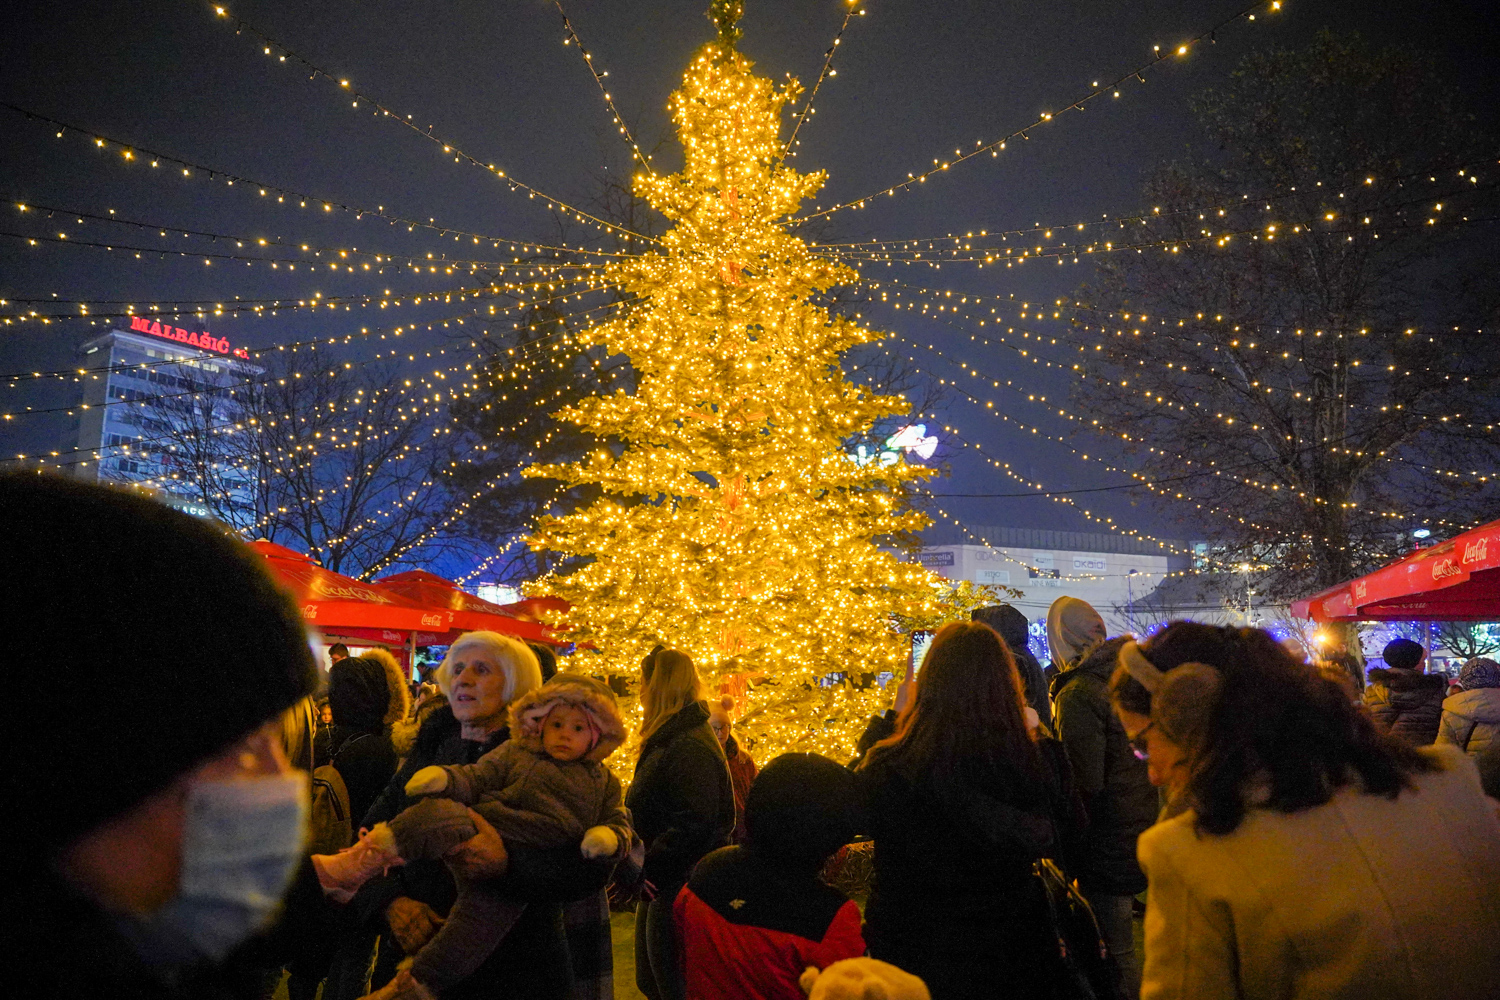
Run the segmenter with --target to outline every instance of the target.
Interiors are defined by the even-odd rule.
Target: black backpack
[[[1043,858],[1034,863],[1033,874],[1042,887],[1046,900],[1050,931],[1057,948],[1059,995],[1070,1000],[1125,1000],[1121,972],[1104,939],[1091,906],[1075,883],[1070,883],[1052,860]]]

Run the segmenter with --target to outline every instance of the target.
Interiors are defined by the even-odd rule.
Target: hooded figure
[[[1488,658],[1476,657],[1466,662],[1460,671],[1459,680],[1462,690],[1446,698],[1442,704],[1442,713],[1436,743],[1456,745],[1471,756],[1477,756],[1493,746],[1500,746],[1500,665]]]
[[[1074,665],[1085,650],[1103,641],[1107,634],[1104,620],[1091,605],[1080,599],[1065,596],[1059,598],[1050,606],[1047,617],[1047,632],[1050,655],[1054,669],[1060,672]]]
[[[620,829],[622,846],[628,846],[630,823],[620,803],[620,783],[601,762],[623,743],[626,733],[614,694],[606,685],[586,676],[559,673],[550,682],[516,699],[510,707],[511,739],[473,764],[441,767],[445,779],[434,787],[435,776],[420,770],[407,785],[409,794],[436,794],[472,805],[508,839],[534,847],[555,847],[582,836],[586,829],[607,823]],[[553,751],[543,736],[554,715],[578,718],[582,727],[577,757]]]
[[[380,661],[369,656],[347,658],[334,663],[329,672],[328,698],[334,721],[330,739],[331,757],[329,761],[343,779],[349,793],[351,817],[363,817],[395,773],[397,758],[387,718],[393,703],[405,694],[405,684],[397,684],[398,693],[393,693],[388,671]]]
[[[388,649],[377,647],[362,654],[362,658],[375,660],[385,669],[389,699],[382,722],[387,726],[394,726],[406,720],[411,710],[411,694],[408,685],[408,676],[394,655]]]
[[[1381,730],[1400,737],[1417,746],[1431,745],[1436,741],[1448,684],[1442,675],[1424,673],[1421,668],[1425,653],[1422,647],[1411,640],[1397,639],[1388,644],[1382,653],[1388,668],[1369,670],[1369,685],[1364,692],[1364,701],[1377,725]]]
[[[510,707],[511,729],[514,739],[535,752],[543,751],[541,725],[555,707],[568,706],[580,710],[587,719],[593,743],[586,756],[589,761],[602,762],[625,741],[626,732],[615,695],[606,685],[590,677],[572,674],[555,674],[553,678],[538,688],[516,699]]]
[[[1024,685],[1026,703],[1035,710],[1040,720],[1048,720],[1051,716],[1047,682],[1040,665],[1029,649],[1029,621],[1022,612],[1009,605],[994,605],[972,611],[971,619],[990,626],[1000,635],[1012,654]]]
[[[1054,676],[1051,686],[1056,736],[1066,752],[1089,819],[1069,874],[1078,878],[1128,986],[1138,989],[1141,967],[1134,946],[1132,918],[1133,897],[1146,888],[1147,880],[1137,861],[1137,840],[1158,818],[1160,799],[1149,778],[1147,764],[1134,753],[1123,725],[1111,707],[1108,685],[1126,636],[1095,643],[1078,654],[1075,665]]]

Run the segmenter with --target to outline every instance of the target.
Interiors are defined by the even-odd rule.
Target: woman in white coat
[[[1143,645],[1126,644],[1110,687],[1115,708],[1136,749],[1148,757],[1152,780],[1168,790],[1166,818],[1140,836],[1137,855],[1149,881],[1142,1000],[1249,998],[1472,1000],[1497,996],[1500,971],[1500,822],[1471,762],[1454,747],[1415,748],[1381,734],[1339,687],[1289,656],[1267,632],[1178,622]]]

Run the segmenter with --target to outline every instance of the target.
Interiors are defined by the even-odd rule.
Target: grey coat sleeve
[[[617,859],[629,853],[630,847],[635,837],[633,830],[630,811],[623,805],[623,795],[621,783],[612,773],[607,773],[604,799],[598,824],[612,829],[621,843],[616,855]]]
[[[448,776],[448,785],[440,795],[471,806],[478,804],[484,794],[497,791],[505,787],[511,779],[515,765],[521,754],[526,752],[513,741],[509,741],[485,754],[475,764],[463,765],[448,765],[443,768]]]

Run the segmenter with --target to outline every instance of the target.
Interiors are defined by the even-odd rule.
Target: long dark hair
[[[1025,723],[1021,680],[1009,648],[993,629],[979,622],[954,622],[940,627],[922,662],[913,697],[897,720],[895,734],[873,746],[861,768],[878,761],[896,764],[908,775],[941,779],[959,778],[978,788],[1027,803],[1039,800],[1045,792],[1042,761]]]
[[[1439,764],[1400,740],[1379,733],[1366,712],[1352,704],[1345,689],[1294,658],[1270,635],[1262,630],[1175,622],[1140,648],[1149,661],[1163,673],[1186,663],[1206,663],[1219,670],[1223,682],[1217,702],[1210,708],[1201,746],[1190,748],[1188,794],[1200,830],[1218,835],[1234,831],[1244,819],[1256,786],[1267,789],[1266,807],[1289,813],[1325,804],[1337,790],[1358,780],[1362,792],[1394,798],[1411,784],[1412,775],[1437,769]],[[1151,694],[1121,665],[1110,680],[1111,696],[1117,706],[1142,715],[1151,715]]]

